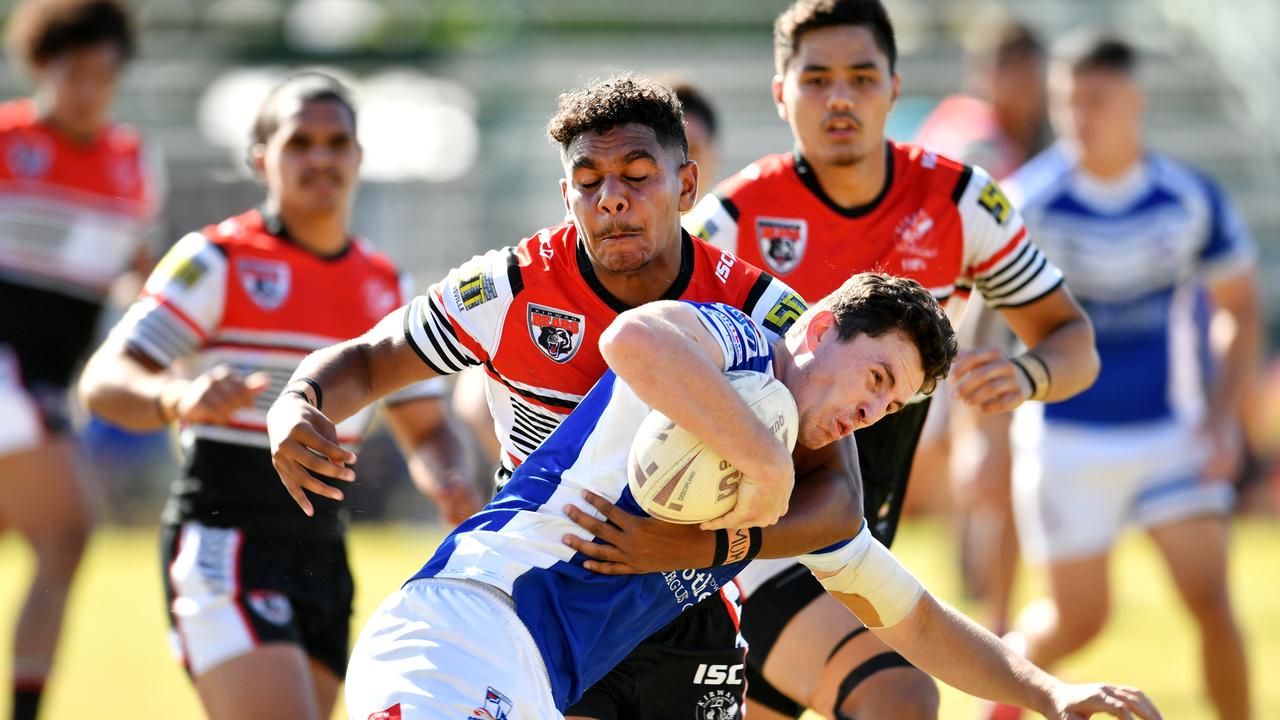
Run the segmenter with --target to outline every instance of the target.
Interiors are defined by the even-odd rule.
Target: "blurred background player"
[[[1236,208],[1214,181],[1194,169],[1144,145],[1142,126],[1144,95],[1137,81],[1136,52],[1125,40],[1082,31],[1055,45],[1049,77],[1052,121],[1061,141],[1026,165],[1011,181],[1012,194],[1046,253],[1060,267],[1094,323],[1103,369],[1094,387],[1067,402],[1026,408],[1015,423],[1014,499],[1021,547],[1029,562],[1047,567],[1050,595],[1023,610],[1012,638],[1038,666],[1048,667],[1087,644],[1102,628],[1108,612],[1108,560],[1120,530],[1131,522],[1144,528],[1155,542],[1198,629],[1205,683],[1220,719],[1245,720],[1250,717],[1247,664],[1227,585],[1227,517],[1243,448],[1240,430],[1242,396],[1258,378],[1261,330],[1253,241]],[[1089,522],[1070,521],[1072,514],[1088,511]]]
[[[969,594],[984,606],[978,615],[997,633],[1005,630],[1017,560],[1017,547],[1011,503],[1010,413],[982,413],[950,401],[949,392],[935,394],[912,469],[907,505],[951,514],[959,539],[961,577]],[[915,142],[942,154],[985,169],[1001,181],[1049,143],[1045,81],[1045,49],[1033,28],[995,7],[971,20],[966,38],[968,93],[945,97],[923,123]],[[971,309],[957,329],[962,347],[999,347],[1016,354],[1016,340],[998,314],[980,305]]]
[[[689,159],[698,164],[698,197],[700,198],[713,187],[719,171],[720,155],[718,143],[719,127],[716,113],[710,101],[695,85],[677,76],[667,77],[660,76],[654,79],[671,87],[682,106]],[[488,462],[500,456],[501,446],[495,433],[493,420],[485,393],[484,371],[478,368],[465,370],[458,374],[452,397],[453,410],[466,423],[482,451],[483,461]]]
[[[973,289],[1013,327],[1031,350],[1016,357],[993,348],[963,350],[954,370],[953,386],[963,402],[983,412],[1006,412],[1028,399],[1061,400],[1090,385],[1098,368],[1088,321],[1029,236],[1018,213],[985,171],[885,137],[885,122],[899,96],[896,40],[889,16],[879,0],[799,0],[782,13],[775,23],[773,96],[779,116],[790,124],[796,147],[792,153],[765,156],[719,185],[687,218],[689,226],[706,239],[784,277],[806,297],[822,297],[852,272],[875,269],[916,279],[933,292],[953,316],[959,316]],[[808,706],[830,717],[886,718],[937,717],[939,696],[933,682],[863,628],[826,594],[805,568],[792,562],[756,562],[743,573],[743,633],[752,649],[748,656],[750,714],[766,717],[799,717]],[[892,543],[914,451],[929,405],[925,398],[883,422],[856,434],[868,522],[882,543]]]
[[[317,502],[316,518],[303,517],[275,477],[265,435],[265,412],[306,352],[365,330],[412,293],[393,265],[347,229],[362,151],[356,140],[356,112],[345,88],[330,76],[302,72],[277,85],[263,102],[254,123],[249,163],[268,188],[265,205],[183,237],[149,277],[143,293],[87,365],[80,390],[92,412],[130,429],[153,429],[178,421],[187,458],[183,476],[175,482],[163,520],[162,551],[173,641],[211,718],[330,717],[346,666],[353,585],[346,557],[340,502]],[[460,458],[460,446],[445,424],[439,383],[413,385],[389,399],[386,416],[414,474],[422,476]],[[420,481],[441,490],[434,494],[446,518],[465,517],[484,504],[478,489],[460,486],[455,476]],[[358,442],[373,412],[368,407],[337,430],[336,440]],[[458,474],[469,481],[472,472],[464,466]]]
[[[111,123],[110,113],[118,79],[136,46],[132,20],[122,3],[103,0],[32,0],[18,5],[8,23],[7,42],[13,59],[28,72],[34,87],[34,97],[0,104],[0,305],[0,432],[0,529],[14,529],[32,546],[37,568],[17,623],[13,652],[13,718],[34,719],[55,653],[68,591],[94,520],[93,493],[79,463],[79,451],[71,433],[67,393],[75,371],[93,340],[96,323],[113,283],[132,268],[145,268],[151,260],[146,237],[159,212],[159,181],[135,129]]]

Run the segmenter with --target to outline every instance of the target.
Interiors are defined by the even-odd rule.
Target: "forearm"
[[[710,450],[728,459],[751,476],[749,469],[769,464],[777,453],[787,453],[786,448],[754,415],[717,366],[695,340],[664,318],[648,315],[632,315],[627,322],[616,323],[602,336],[601,352],[610,367],[644,403],[666,415],[672,422],[701,439]]]
[[[1219,312],[1223,316],[1224,324],[1215,317],[1215,332],[1225,324],[1225,339],[1215,338],[1215,354],[1218,359],[1218,370],[1209,397],[1207,420],[1214,425],[1222,425],[1235,422],[1244,403],[1244,398],[1252,380],[1257,377],[1261,361],[1263,333],[1259,310],[1255,304],[1246,312],[1239,309],[1232,313]]]
[[[921,596],[914,609],[901,621],[890,627],[873,629],[876,635],[924,672],[966,693],[998,702],[1028,708],[1048,716],[1054,713],[1052,691],[1056,681],[1029,661],[1015,653],[995,636],[952,608],[938,601],[926,592]],[[857,610],[855,596],[834,594],[852,611]]]
[[[760,558],[787,558],[811,552],[857,535],[862,523],[863,507],[862,490],[853,438],[849,437],[830,446],[839,456],[839,464],[820,466],[811,470],[797,469],[797,480],[788,511],[777,524],[763,530]]]
[[[1096,379],[1100,368],[1100,360],[1097,354],[1092,326],[1083,315],[1062,323],[1040,341],[1029,348],[1029,352],[1043,361],[1050,379],[1048,395],[1042,399],[1047,402],[1057,402],[1071,398],[1091,386]]]
[[[165,370],[148,368],[132,357],[122,343],[110,337],[87,363],[78,385],[79,396],[87,408],[95,415],[117,426],[136,432],[144,432],[163,428],[174,420],[176,400],[181,395],[187,381],[173,378]]]

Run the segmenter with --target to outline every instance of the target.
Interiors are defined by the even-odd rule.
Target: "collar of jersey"
[[[270,211],[265,202],[257,208],[263,222],[263,227],[266,232],[310,255],[320,260],[327,262],[340,260],[347,255],[353,244],[350,237],[342,249],[335,253],[328,255],[316,253],[303,247],[292,238],[281,217],[277,214]]]
[[[793,150],[793,164],[795,173],[804,185],[821,201],[830,209],[841,216],[853,218],[864,216],[877,208],[886,197],[893,183],[895,166],[892,143],[885,141],[886,161],[886,176],[884,184],[876,197],[868,203],[850,208],[842,207],[832,200],[821,186],[813,169],[800,153],[798,148]]]
[[[599,280],[594,271],[590,257],[585,247],[585,242],[579,237],[576,243],[576,262],[579,273],[594,293],[614,311],[620,313],[629,310],[632,306],[628,305],[611,294]],[[694,261],[693,242],[688,232],[682,229],[680,269],[675,279],[658,300],[677,300],[686,292],[692,276]]]

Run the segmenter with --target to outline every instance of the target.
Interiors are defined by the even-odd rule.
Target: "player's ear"
[[[263,178],[265,174],[265,167],[266,147],[264,143],[255,143],[250,148],[248,154],[248,164],[255,175],[259,178]]]
[[[564,206],[567,216],[571,211],[570,204],[567,197],[568,185],[568,181],[562,177],[559,182]]]
[[[834,314],[828,309],[816,309],[810,317],[805,329],[805,349],[811,352],[815,351],[823,337],[834,328]]]
[[[777,114],[784,121],[788,121],[786,107],[783,98],[783,92],[784,78],[782,74],[776,74],[773,79],[771,87],[772,96],[774,101]]]
[[[900,96],[900,87],[901,79],[898,73],[894,72],[891,79],[892,86],[891,105],[896,104],[896,103]]]
[[[679,209],[681,213],[687,212],[693,208],[697,199],[699,169],[697,163],[691,159],[687,159],[677,170],[680,187]]]

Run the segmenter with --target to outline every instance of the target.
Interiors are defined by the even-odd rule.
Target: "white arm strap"
[[[872,537],[864,520],[861,531],[842,548],[828,553],[803,555],[797,559],[810,569],[826,590],[841,598],[869,628],[888,627],[900,622],[915,606],[926,589],[879,541]]]

